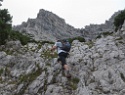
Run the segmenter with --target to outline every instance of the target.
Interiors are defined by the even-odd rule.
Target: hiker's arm
[[[57,47],[58,46],[53,46],[50,50],[52,51],[56,49]]]

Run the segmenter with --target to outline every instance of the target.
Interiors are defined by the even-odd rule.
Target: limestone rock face
[[[81,35],[80,31],[76,29],[72,26],[69,25],[65,23],[65,20],[59,17],[51,12],[49,12],[45,10],[41,9],[37,15],[37,18],[35,19],[28,19],[28,21],[26,22],[24,22],[20,25],[14,27],[14,28],[12,29],[17,30],[25,34],[28,34],[29,35],[34,39],[39,41],[42,40],[54,41],[56,38],[60,38],[64,39],[65,38],[69,38],[81,36]]]
[[[62,64],[57,62],[58,55],[57,57],[56,51],[54,52],[49,51],[53,44],[47,43],[43,44],[39,42],[35,43],[36,42],[29,43],[23,47],[19,41],[11,41],[7,42],[4,46],[0,46],[0,94],[3,95],[125,95],[125,36],[123,35],[125,31],[125,24],[124,22],[121,29],[117,32],[113,32],[111,35],[110,33],[104,36],[102,36],[93,40],[84,42],[79,42],[78,40],[74,40],[72,43],[71,51],[69,52],[69,56],[67,59],[67,64],[68,64],[70,68],[70,72],[72,76],[70,80],[65,76],[65,72],[62,68]],[[40,18],[42,14],[38,14],[38,18]]]
[[[83,37],[87,40],[90,39],[88,40],[92,40],[94,39],[101,34],[105,32],[113,32],[115,28],[114,27],[114,20],[115,16],[116,16],[121,12],[119,11],[113,14],[109,20],[105,21],[105,23],[103,24],[97,25],[99,24],[91,24],[87,26],[84,27],[86,28],[78,29],[77,29],[72,26],[67,24],[64,19],[63,19],[51,12],[47,11],[43,9],[41,9],[37,15],[38,16],[34,19],[28,19],[27,22],[24,22],[20,25],[14,26],[13,29],[19,31],[24,34],[28,35],[37,41],[41,41],[42,40],[47,41],[45,40],[50,41],[55,41],[57,39],[61,39],[70,38],[79,37],[77,36]]]
[[[85,26],[85,28],[81,30],[85,38],[86,36],[87,40],[89,37],[89,39],[93,39],[100,35],[101,33],[108,32],[113,32],[115,27],[114,26],[113,22],[114,24],[114,18],[121,12],[119,11],[117,12],[115,12],[111,17],[109,20],[105,21],[105,23],[99,24],[92,24]]]
[[[86,43],[79,43],[79,44],[75,42],[74,45],[76,45],[74,49],[71,51],[76,51],[71,53],[71,55],[72,55],[70,60],[73,60],[70,62],[76,64],[76,65],[72,67],[73,75],[75,72],[77,76],[79,76],[80,81],[75,95],[103,95],[101,94],[108,95],[118,95],[120,90],[123,95],[124,92],[122,91],[125,86],[124,79],[124,75],[125,67],[124,69],[125,58],[124,60],[125,54],[124,49],[118,49],[124,47],[124,44],[119,44],[119,42],[117,38],[111,36],[107,36],[106,38],[97,39],[93,44],[93,46],[92,48],[88,48],[85,44]],[[76,48],[76,46],[80,47],[81,48]],[[116,90],[117,88],[117,91],[114,91],[114,89]],[[74,54],[77,53],[78,51],[78,54]],[[82,46],[84,47],[81,47]]]
[[[72,47],[70,52],[70,56],[67,60],[67,64],[69,65],[71,72],[72,77],[71,79],[67,79],[62,68],[61,64],[57,62],[57,56],[56,56],[48,50],[53,44],[46,43],[43,45],[40,43],[28,43],[27,45],[23,46],[18,42],[20,41],[14,41],[8,42],[4,47],[6,48],[0,48],[1,49],[0,54],[0,93],[6,95],[61,95],[114,95],[124,95],[125,93],[125,58],[125,41],[124,37],[119,35],[113,34],[105,36],[104,36],[95,40],[86,42],[79,42],[78,40],[74,40],[72,43]],[[122,31],[125,29],[123,24]]]

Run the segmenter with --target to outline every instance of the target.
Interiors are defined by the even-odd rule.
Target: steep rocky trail
[[[61,64],[57,63],[56,62],[57,58],[57,54],[55,53],[52,54],[49,50],[49,49],[54,44],[47,43],[43,44],[39,43],[28,43],[27,45],[23,46],[21,45],[19,41],[10,41],[4,46],[0,46],[0,94],[3,95],[124,95],[125,93],[125,40],[125,27],[122,33],[119,35],[115,33],[106,35],[103,35],[99,38],[95,39],[91,41],[83,42],[79,42],[78,40],[74,40],[72,43],[72,47],[71,49],[69,58],[67,60],[67,64],[70,66],[72,77],[70,80],[65,77],[63,72],[62,69]]]
[[[121,93],[120,95],[123,95],[124,92],[125,82],[124,74],[125,70],[124,65],[125,61],[124,44],[125,46],[124,41],[125,40],[120,37],[115,37],[112,35],[108,35],[110,36],[103,37],[94,41],[90,42],[80,42],[76,40],[72,43],[72,48],[70,53],[70,57],[67,60],[68,65],[70,66],[72,77],[70,80],[65,77],[62,70],[61,65],[60,63],[56,63],[57,58],[49,54],[52,54],[47,50],[53,45],[51,44],[38,45],[32,43],[26,46],[22,46],[18,43],[20,42],[10,42],[6,45],[6,49],[3,50],[5,51],[0,52],[1,76],[1,81],[0,90],[1,94],[9,95],[11,93],[14,95],[103,95],[112,95],[116,94]],[[13,46],[12,49],[8,47]]]
[[[123,39],[119,37],[107,36],[96,40],[92,42],[82,42],[82,43],[78,41],[77,40],[72,43],[72,48],[70,53],[70,57],[68,58],[67,62],[71,69],[72,78],[69,81],[64,75],[61,66],[61,64],[57,63],[56,62],[57,58],[51,58],[50,52],[46,50],[53,45],[46,44],[41,47],[43,48],[40,47],[36,44],[29,44],[27,48],[27,46],[22,47],[18,42],[16,42],[12,44],[11,42],[6,45],[6,50],[3,51],[5,52],[0,52],[1,57],[0,55],[1,61],[0,59],[1,67],[1,93],[7,93],[4,95],[9,95],[9,93],[16,95],[70,95],[99,95],[103,94],[105,95],[109,95],[109,93],[119,93],[120,90],[122,94],[123,92],[123,87],[125,87],[124,78],[124,65],[125,61],[124,48],[124,44],[122,43]],[[13,46],[11,49],[8,47]]]
[[[0,52],[0,62],[1,66],[0,71],[1,76],[0,87],[0,92],[1,94],[10,95],[10,93],[13,95],[57,95],[73,95],[74,91],[77,87],[77,83],[75,79],[68,80],[64,75],[62,71],[61,64],[57,64],[56,62],[57,58],[52,58],[52,55],[50,55],[51,53],[47,49],[53,45],[46,44],[42,46],[41,44],[39,47],[39,45],[32,43],[22,47],[18,41],[16,42],[11,42],[7,43],[6,48],[7,49],[1,48],[4,51]]]
[[[83,95],[83,93],[86,95],[111,95],[118,94],[119,92],[123,93],[119,95],[123,95],[124,92],[123,87],[125,86],[124,79],[124,65],[125,61],[124,44],[124,39],[121,37],[115,37],[112,35],[108,35],[110,36],[103,37],[94,41],[93,42],[91,46],[90,43],[85,43],[75,42],[74,45],[75,49],[73,50],[76,52],[72,52],[72,57],[70,60],[72,59],[72,63],[73,61],[75,65],[76,64],[74,68],[75,74],[77,71],[77,74],[80,80],[76,93],[76,95]]]

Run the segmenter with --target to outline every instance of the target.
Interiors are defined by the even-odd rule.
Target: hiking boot
[[[71,78],[71,74],[70,74],[69,70],[65,70],[65,72],[64,72],[66,77],[69,78]]]
[[[71,79],[71,75],[70,74],[66,76],[68,79]]]

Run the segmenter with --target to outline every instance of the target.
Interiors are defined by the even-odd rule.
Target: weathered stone
[[[49,48],[51,48],[52,44],[47,43],[43,45],[40,43],[29,43],[25,46],[21,46],[20,42],[16,41],[11,41],[7,43],[4,49],[2,48],[0,52],[0,94],[3,95],[124,95],[125,93],[125,89],[124,91],[125,85],[125,48],[124,37],[113,32],[113,35],[102,36],[101,38],[95,39],[91,41],[85,42],[81,42],[77,40],[73,41],[70,53],[70,57],[68,57],[67,62],[70,68],[71,75],[72,75],[71,79],[67,79],[62,69],[62,64],[57,62],[57,58],[53,58],[52,54],[50,54]],[[36,37],[38,32],[34,33],[35,30],[29,28],[32,27],[41,32],[40,28],[39,23],[43,25],[42,30],[47,30],[51,32],[50,28],[53,29],[51,20],[53,20],[54,25],[58,26],[58,24],[62,24],[60,28],[65,26],[65,22],[63,19],[57,18],[57,16],[47,12],[43,10],[41,10],[37,17],[38,22],[34,23],[35,20],[28,20],[28,23],[23,23],[24,31],[27,26],[27,33],[32,32]],[[97,32],[106,30],[111,29],[112,25],[107,28],[105,25],[101,25],[101,29],[100,27],[91,25],[93,31],[99,30]],[[44,18],[48,17],[48,18],[40,21],[38,20]],[[109,22],[106,22],[108,26],[112,23]],[[42,23],[46,19],[48,23]],[[62,34],[58,34],[57,36],[64,35]],[[46,37],[46,32],[43,38]],[[51,16],[54,19],[50,19]],[[111,18],[111,22],[114,20]],[[92,35],[96,35],[96,33]],[[45,12],[43,13],[40,12]],[[124,29],[124,24],[123,27]],[[72,29],[74,28],[69,28]]]

